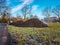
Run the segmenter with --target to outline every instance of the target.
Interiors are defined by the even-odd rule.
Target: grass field
[[[60,23],[48,23],[48,27],[41,28],[37,28],[33,27],[35,28],[31,27],[17,27],[9,25],[8,26],[8,30],[12,36],[13,35],[15,34],[17,38],[18,41],[22,39],[19,38],[23,37],[21,38],[24,39],[26,39],[27,35],[32,35],[34,37],[36,36],[34,35],[42,37],[43,41],[46,41],[46,39],[49,39],[51,43],[52,38],[55,38],[55,42],[56,41],[60,42],[60,39],[57,38],[60,38]]]
[[[52,31],[55,32],[53,31],[60,32],[60,23],[50,23],[49,22],[48,27],[41,28],[37,28],[33,27],[35,28],[31,27],[18,27],[9,25],[8,28],[9,32],[13,33],[11,32],[21,33],[19,32],[24,33],[29,33],[27,34],[34,33],[36,31],[40,32],[38,31],[45,31],[43,33],[47,31],[50,31],[48,32]]]

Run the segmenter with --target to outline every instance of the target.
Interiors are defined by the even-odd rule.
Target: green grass
[[[27,37],[25,36],[30,34],[34,36],[35,35],[39,35],[45,38],[45,37],[51,39],[54,35],[55,38],[59,38],[60,32],[60,23],[48,23],[48,27],[40,28],[35,28],[34,26],[34,29],[30,27],[19,27],[8,25],[8,30],[11,35],[15,33],[19,34],[21,37],[21,33],[23,38],[24,39]],[[43,36],[43,34],[44,34],[44,35]],[[19,39],[20,39],[20,38],[19,37]]]
[[[17,27],[9,25],[8,27],[8,31],[11,32],[21,33],[25,34],[26,32],[28,34],[36,32],[42,33],[41,32],[45,33],[48,32],[46,33],[51,32],[60,32],[60,23],[50,23],[49,22],[48,27],[42,28],[34,28],[34,31],[33,28],[29,27]]]

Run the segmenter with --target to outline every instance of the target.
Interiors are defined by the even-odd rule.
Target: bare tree
[[[6,17],[6,19],[10,20],[9,19],[10,13],[10,6],[6,4],[6,0],[1,0],[0,3],[0,17],[3,19],[1,20],[5,19],[5,17]],[[7,17],[6,16],[9,16]]]
[[[35,14],[34,18],[38,18],[37,14],[36,16]]]
[[[51,7],[45,7],[43,10],[43,15],[44,13],[45,17],[48,17],[46,18],[50,17],[51,13]]]
[[[60,17],[60,6],[56,6],[56,7],[52,9],[52,13],[54,13],[59,19]]]
[[[0,0],[0,17],[2,15],[4,11],[7,7],[6,4],[6,0]]]
[[[22,9],[22,13],[24,17],[24,21],[26,18],[26,16],[28,12],[28,7],[26,6]]]
[[[45,7],[43,10],[43,14],[47,19],[48,17],[48,21],[49,23],[49,18],[51,15],[51,7]]]
[[[24,21],[27,17],[27,15],[31,15],[32,6],[28,5],[27,5],[22,9],[22,13],[24,17]]]
[[[30,19],[34,17],[33,16],[31,13],[30,18]]]
[[[29,6],[29,10],[28,14],[31,15],[32,15],[32,6]]]
[[[9,23],[10,21],[10,15],[11,17],[10,10],[11,8],[7,6],[3,8],[1,8],[0,12],[1,10],[1,16],[3,24],[4,22]]]
[[[9,25],[10,19],[10,14],[6,12],[4,12],[1,18],[2,18],[2,22],[4,23],[8,23]]]

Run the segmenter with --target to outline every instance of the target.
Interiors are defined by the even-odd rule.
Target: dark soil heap
[[[47,27],[47,24],[45,24],[38,19],[37,18],[34,18],[30,19],[25,22],[24,23],[25,27]]]
[[[42,22],[38,19],[37,18],[34,18],[30,19],[24,22],[25,21],[20,21],[13,23],[10,24],[13,25],[21,27],[47,27],[47,24],[46,24]]]

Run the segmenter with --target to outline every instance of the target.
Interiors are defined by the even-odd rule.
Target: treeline
[[[12,17],[7,13],[3,12],[5,13],[1,16],[0,21],[1,23],[5,23],[16,26],[23,27],[47,27],[47,24],[46,24],[39,20],[37,16],[35,15],[36,16],[30,15],[30,18],[23,18],[20,16]]]
[[[48,19],[47,22],[50,22],[50,20],[54,22],[60,22],[60,4],[59,6],[51,7],[52,6],[48,7],[45,7],[42,12],[45,17],[44,19]],[[52,18],[51,19],[51,17],[52,17]],[[56,18],[55,19],[55,17],[56,17]]]
[[[6,10],[3,11],[3,13],[0,12],[0,22],[3,22],[3,23],[12,23],[13,22],[19,21],[22,20],[22,21],[25,21],[33,18],[38,18],[38,16],[37,15],[34,15],[32,14],[32,6],[25,6],[25,7],[23,7],[23,9],[21,11],[23,17],[22,18],[20,14],[17,15],[16,17],[12,17],[9,11],[11,10],[9,8],[6,8]],[[45,16],[45,18],[44,19],[49,19],[47,21],[50,22],[50,20],[53,20],[53,22],[60,22],[60,6],[52,7],[50,6],[50,7],[46,7],[41,12],[44,14],[42,16]],[[50,18],[50,17],[56,17],[58,19]],[[1,10],[2,11],[2,10]],[[54,20],[53,19],[54,19]]]

